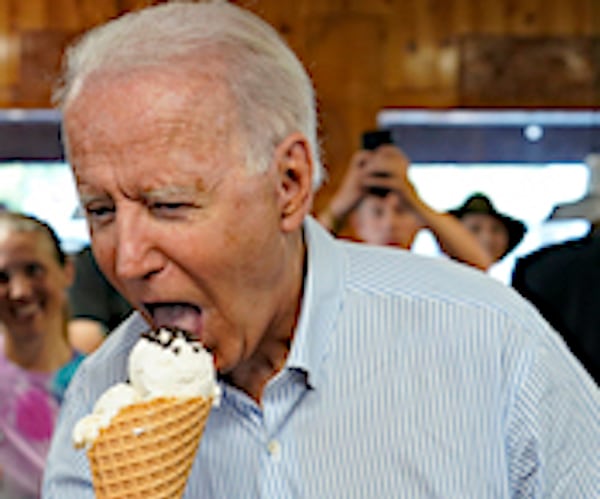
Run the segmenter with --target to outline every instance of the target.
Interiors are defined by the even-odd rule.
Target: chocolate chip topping
[[[158,329],[146,331],[142,334],[142,338],[160,345],[164,348],[169,348],[175,339],[179,338],[184,340],[189,343],[193,343],[196,342],[192,336],[186,331],[164,326]],[[178,351],[174,352],[178,354]]]

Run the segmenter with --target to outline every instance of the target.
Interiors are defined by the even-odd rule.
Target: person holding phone
[[[375,142],[365,139],[363,145],[374,149],[363,149],[356,152],[352,157],[347,171],[338,190],[334,193],[325,209],[317,215],[320,223],[334,234],[338,234],[348,224],[354,238],[369,244],[388,246],[410,249],[420,229],[430,229],[442,250],[453,259],[486,271],[492,263],[492,259],[475,237],[452,215],[436,211],[421,198],[408,176],[409,160],[399,148],[389,143],[380,144],[381,136]]]

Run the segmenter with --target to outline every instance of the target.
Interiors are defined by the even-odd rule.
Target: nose
[[[117,223],[117,234],[115,246],[115,271],[118,278],[122,280],[129,280],[144,279],[161,271],[165,260],[161,252],[157,247],[159,241],[153,237],[151,222],[146,222],[143,217],[127,216],[121,216]]]
[[[396,215],[394,207],[387,202],[384,207],[381,219],[382,225],[388,231],[392,229],[396,221]]]
[[[475,234],[481,245],[483,245],[486,249],[490,249],[493,244],[494,239],[493,236],[490,231],[486,230],[480,230]]]
[[[8,286],[8,294],[11,299],[22,299],[27,298],[31,296],[33,291],[33,285],[30,278],[22,272],[15,272],[11,277]]]

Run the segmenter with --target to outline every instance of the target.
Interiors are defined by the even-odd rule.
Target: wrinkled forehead
[[[148,67],[125,71],[121,70],[103,71],[91,74],[76,83],[63,109],[67,153],[74,140],[87,137],[95,142],[106,140],[110,142],[122,138],[123,131],[127,131],[133,141],[152,137],[135,137],[134,134],[145,135],[156,134],[155,124],[173,129],[169,132],[173,135],[200,127],[203,132],[211,131],[221,135],[232,131],[235,121],[235,109],[226,87],[221,80],[211,75],[199,74],[190,75],[188,70],[174,68],[168,71],[160,71],[156,68]]]

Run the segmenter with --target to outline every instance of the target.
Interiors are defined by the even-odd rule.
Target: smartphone
[[[394,143],[392,135],[391,130],[379,129],[381,130],[373,130],[367,131],[362,134],[361,140],[362,148],[368,150],[372,150],[376,149],[380,146],[386,144],[392,144]]]

